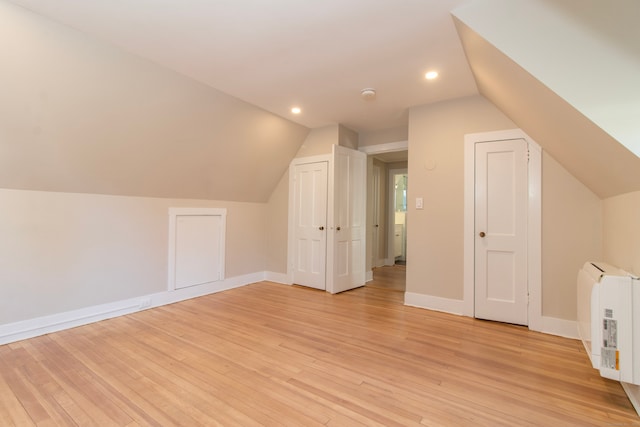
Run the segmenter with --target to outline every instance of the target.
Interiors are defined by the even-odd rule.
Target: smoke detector
[[[375,89],[371,88],[366,88],[362,90],[361,91],[361,96],[364,100],[369,101],[373,100],[376,96],[376,92]]]

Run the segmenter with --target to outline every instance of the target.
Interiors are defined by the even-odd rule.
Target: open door
[[[334,146],[333,150],[332,173],[332,182],[334,193],[333,204],[330,208],[330,213],[332,217],[330,233],[332,237],[329,243],[328,270],[331,276],[327,288],[331,293],[337,293],[365,285],[366,226],[366,154],[340,146]]]

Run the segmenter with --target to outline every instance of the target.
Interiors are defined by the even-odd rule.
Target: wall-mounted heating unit
[[[615,380],[632,384],[640,384],[640,282],[639,278],[605,263],[595,262],[586,262],[578,274],[577,287],[578,331],[593,366],[600,371],[601,376]]]

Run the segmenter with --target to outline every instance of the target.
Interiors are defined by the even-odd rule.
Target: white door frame
[[[406,174],[408,179],[408,168],[401,168],[399,169],[388,169],[388,190],[387,205],[388,209],[387,216],[388,216],[387,225],[388,229],[387,234],[387,254],[388,256],[387,265],[395,265],[395,187],[394,179],[396,174]],[[408,213],[408,208],[405,214],[405,233],[404,240],[406,249],[406,224]],[[405,252],[405,262],[406,260],[406,250]]]
[[[529,150],[528,175],[528,208],[527,231],[527,268],[529,299],[528,311],[529,329],[542,332],[541,251],[541,175],[542,151],[540,146],[530,137],[520,129],[470,134],[465,135],[464,148],[464,280],[463,314],[474,318],[475,312],[474,306],[475,288],[475,188],[475,143],[516,139],[523,139],[527,142]]]
[[[381,189],[382,167],[373,163],[371,173],[371,193],[372,199],[370,204],[372,211],[372,223],[366,228],[371,231],[371,268],[383,267],[385,260],[379,257],[381,246],[380,244],[381,230],[386,227],[380,227],[381,218],[385,217],[380,208],[380,193]]]
[[[364,152],[369,156],[379,154],[402,151],[408,151],[408,140],[392,142],[359,147],[358,150]],[[393,230],[387,230],[387,243],[385,265],[394,265],[393,244],[389,239],[393,239]],[[389,217],[389,206],[391,206],[390,195],[389,193],[387,196],[387,226],[393,222],[393,213]],[[407,174],[408,176],[408,169]]]

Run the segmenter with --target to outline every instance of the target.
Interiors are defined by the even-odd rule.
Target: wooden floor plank
[[[203,425],[238,426],[280,425],[297,426],[539,426],[552,425],[575,426],[640,425],[640,421],[619,383],[602,378],[591,367],[579,341],[532,332],[525,328],[403,306],[403,267],[376,268],[373,284],[334,296],[314,289],[263,282],[0,347],[0,425],[91,425],[144,426]]]
[[[12,368],[0,364],[0,425],[4,425],[8,426],[12,425],[31,426],[35,425],[34,421],[29,415],[27,411],[22,404],[18,396],[15,395],[14,388],[5,380],[5,376],[10,375],[8,371]]]

